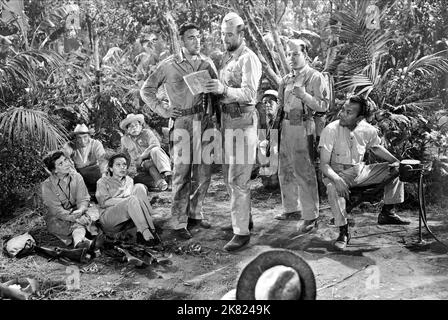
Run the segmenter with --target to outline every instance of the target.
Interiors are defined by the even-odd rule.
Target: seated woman
[[[43,201],[48,210],[44,218],[47,225],[48,231],[58,237],[65,245],[69,245],[73,242],[75,248],[91,248],[92,241],[86,238],[86,228],[93,234],[96,230],[92,223],[96,218],[92,212],[88,211],[90,196],[83,179],[81,175],[73,170],[69,159],[65,157],[63,151],[55,151],[46,156],[43,160],[46,167],[51,174],[42,184],[42,195]]]
[[[135,184],[132,178],[127,175],[129,165],[129,161],[125,154],[118,153],[112,156],[108,162],[108,170],[107,175],[101,178],[97,183],[96,197],[100,208],[99,212],[100,214],[99,221],[105,234],[115,234],[125,230],[129,226],[129,222],[136,227],[138,232],[142,239],[136,238],[144,244],[151,246],[160,243],[160,239],[155,230],[151,215],[151,206],[148,198],[146,185],[140,184]]]

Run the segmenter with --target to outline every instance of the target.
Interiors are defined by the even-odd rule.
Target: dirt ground
[[[229,201],[221,175],[215,173],[203,208],[212,224],[212,229],[193,229],[193,239],[186,241],[179,241],[172,238],[170,232],[166,229],[161,236],[168,243],[164,256],[172,261],[170,266],[153,265],[144,269],[139,269],[114,260],[104,255],[87,265],[79,265],[81,272],[80,291],[68,291],[63,287],[50,288],[34,299],[161,299],[165,300],[174,299],[196,300],[201,299],[219,299],[235,286],[239,273],[246,264],[261,252],[274,248],[285,248],[297,252],[309,263],[316,277],[318,300],[345,299],[448,299],[448,252],[434,241],[424,232],[428,245],[420,248],[409,246],[418,239],[418,211],[404,211],[399,214],[413,221],[410,226],[381,226],[376,223],[378,208],[372,205],[364,206],[353,211],[357,225],[352,230],[352,240],[346,252],[333,252],[331,243],[337,236],[337,229],[330,224],[331,214],[329,207],[323,202],[318,233],[297,237],[296,228],[299,216],[286,221],[274,220],[273,216],[282,209],[279,191],[270,192],[263,188],[259,178],[252,180],[252,204],[254,228],[249,246],[244,250],[234,253],[227,253],[221,249],[232,236],[232,232],[221,229],[230,224]],[[67,266],[57,261],[50,261],[35,254],[21,259],[10,259],[4,256],[0,256],[0,282],[16,277],[29,277],[42,281],[65,281]],[[9,234],[30,231],[40,245],[58,244],[56,240],[46,233],[43,219],[38,215],[29,211],[0,226],[0,237]],[[448,240],[448,215],[442,210],[428,207],[428,219],[433,230],[441,239]],[[157,225],[163,227],[170,210],[170,193],[160,193],[154,206]],[[195,251],[190,248],[201,248]]]

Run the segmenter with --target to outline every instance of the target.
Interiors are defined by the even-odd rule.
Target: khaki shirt
[[[120,181],[109,175],[103,177],[98,180],[97,185],[96,198],[98,202],[99,206],[99,211],[100,215],[109,207],[114,205],[107,204],[107,200],[113,198],[123,198],[123,200],[131,196],[134,184],[133,180],[130,176],[126,176]]]
[[[66,243],[71,241],[71,236],[72,228],[75,222],[69,221],[72,211],[79,209],[83,206],[87,209],[90,200],[90,196],[81,175],[76,172],[72,172],[60,179],[56,175],[52,175],[42,183],[42,197],[44,205],[47,207],[47,214],[45,215],[45,219],[49,232],[55,234]]]
[[[334,169],[341,170],[345,166],[353,166],[363,164],[363,159],[367,150],[381,144],[377,129],[364,120],[361,120],[353,131],[351,131],[346,127],[344,127],[339,124],[339,120],[337,120],[332,122],[323,129],[320,139],[319,146],[331,154],[330,166]]]
[[[225,104],[236,102],[247,105],[255,105],[257,96],[257,91],[262,73],[262,68],[260,60],[253,51],[246,47],[245,43],[242,43],[241,46],[232,53],[226,52],[223,57],[221,63],[221,69],[219,74],[219,78],[222,83],[228,86],[227,96],[222,97],[221,102]]]
[[[138,157],[142,155],[142,154],[149,155],[149,151],[155,147],[160,147],[160,143],[158,139],[151,129],[143,129],[139,135],[133,136],[128,134],[124,135],[121,139],[121,149],[123,153],[128,153],[132,161],[135,161]]]
[[[317,112],[324,112],[328,110],[329,104],[329,95],[327,82],[324,76],[316,70],[306,65],[302,71],[298,74],[292,73],[283,78],[279,87],[279,94],[278,99],[280,108],[289,113],[293,110],[297,110],[297,112],[303,115],[308,114],[309,108]],[[309,95],[302,100],[294,94],[294,87],[305,87],[305,90]]]
[[[169,101],[169,108],[177,107],[181,109],[190,109],[195,106],[202,103],[203,94],[193,96],[186,83],[183,78],[183,76],[202,70],[207,70],[213,79],[217,79],[217,71],[211,59],[199,54],[199,64],[196,68],[186,59],[184,53],[180,56],[174,55],[162,61],[150,75],[144,83],[140,91],[142,99],[151,110],[163,117],[167,118],[168,110],[164,104],[157,99],[156,95],[159,87],[164,84]]]

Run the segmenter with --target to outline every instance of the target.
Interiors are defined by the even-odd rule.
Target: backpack
[[[9,238],[4,245],[3,251],[10,257],[13,258],[20,258],[25,256],[33,252],[36,242],[32,236],[28,233],[24,233],[24,234],[17,236]]]

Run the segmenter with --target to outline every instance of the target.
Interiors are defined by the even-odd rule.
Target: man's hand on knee
[[[335,187],[339,196],[347,198],[349,198],[350,192],[349,187],[345,181],[340,177],[334,181]]]

